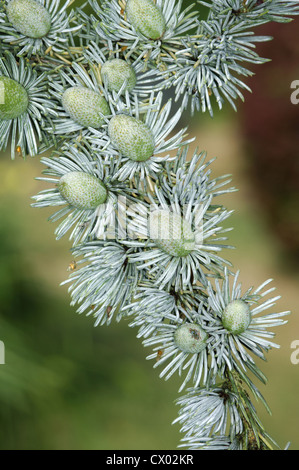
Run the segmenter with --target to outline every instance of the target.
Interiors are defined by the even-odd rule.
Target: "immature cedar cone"
[[[96,177],[87,173],[81,172],[70,172],[61,177],[58,184],[58,188],[63,198],[71,205],[77,208],[85,210],[90,210],[94,209],[107,200],[107,190],[103,183]]]
[[[108,89],[118,92],[126,80],[126,85],[124,91],[132,91],[136,84],[136,75],[133,67],[124,60],[120,59],[113,59],[105,62],[101,69],[101,76],[104,83],[107,83]]]
[[[249,306],[245,301],[241,300],[234,300],[228,304],[224,311],[222,315],[222,323],[225,329],[233,334],[237,335],[243,333],[247,329],[250,324],[251,320],[251,314]]]
[[[105,121],[103,117],[110,114],[110,109],[108,104],[104,97],[103,97],[98,93],[93,90],[86,87],[75,86],[67,89],[63,94],[62,99],[62,105],[65,111],[69,114],[72,119],[83,126],[97,128],[101,127]]]
[[[14,119],[20,116],[27,111],[28,104],[29,100],[27,91],[23,86],[16,81],[8,77],[4,76],[0,76],[0,120],[9,120]]]
[[[141,121],[128,115],[122,114],[113,116],[108,125],[108,133],[112,142],[123,156],[127,157],[134,161],[140,162],[148,160],[153,155],[155,144],[153,135],[149,127]]]
[[[9,21],[16,30],[25,36],[36,39],[46,36],[51,27],[51,17],[48,11],[40,2],[33,0],[12,0],[8,2],[6,9]]]
[[[127,0],[126,11],[128,21],[132,24],[136,31],[142,33],[146,38],[156,40],[162,37],[165,31],[165,20],[159,8],[150,0]]]
[[[195,235],[189,222],[183,218],[178,214],[165,210],[156,210],[151,212],[149,220],[149,229],[150,237],[155,243],[155,244],[165,252],[172,256],[179,257],[184,257],[194,250],[195,246]]]
[[[198,353],[205,349],[206,345],[206,342],[208,335],[200,326],[194,323],[185,323],[178,327],[174,334],[174,341],[177,347],[184,352],[189,353]]]

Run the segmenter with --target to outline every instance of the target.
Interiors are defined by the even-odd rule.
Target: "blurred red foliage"
[[[272,231],[282,244],[286,253],[290,255],[298,266],[299,258],[299,105],[292,104],[291,95],[294,91],[291,87],[292,82],[299,79],[299,18],[295,18],[293,22],[286,24],[269,24],[259,27],[258,34],[273,36],[274,40],[257,45],[260,57],[271,58],[271,62],[251,68],[256,74],[248,83],[253,92],[252,96],[247,96],[244,104],[239,109],[243,135],[249,160],[250,176],[255,189],[259,204]]]

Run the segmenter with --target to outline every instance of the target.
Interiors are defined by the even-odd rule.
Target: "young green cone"
[[[156,210],[151,212],[149,220],[149,229],[150,237],[155,243],[155,244],[165,252],[172,256],[179,257],[183,257],[189,254],[195,247],[195,236],[190,223],[178,214],[165,210]]]
[[[226,329],[231,333],[236,335],[243,333],[247,329],[250,324],[251,320],[251,314],[249,306],[245,301],[241,300],[234,300],[228,304],[223,313],[222,318],[222,323],[225,329]]]
[[[103,82],[106,83],[109,89],[118,92],[119,92],[125,81],[127,83],[124,90],[132,91],[136,84],[136,75],[134,69],[125,60],[119,59],[113,59],[105,62],[101,69],[101,74]]]
[[[148,160],[153,155],[155,144],[153,135],[149,127],[141,121],[128,115],[122,114],[114,116],[110,121],[108,127],[108,133],[111,140],[123,156],[127,157],[134,161],[141,162]]]
[[[126,12],[128,21],[133,25],[136,30],[143,34],[146,38],[154,40],[160,39],[163,35],[165,31],[165,20],[162,13],[158,7],[154,4],[152,0],[128,0],[126,6]]]
[[[174,334],[174,341],[177,347],[184,352],[189,353],[198,353],[204,350],[206,346],[206,342],[208,335],[200,326],[194,323],[185,323],[178,327]]]
[[[94,209],[105,202],[107,198],[107,190],[103,183],[96,177],[87,173],[81,172],[70,172],[61,177],[58,184],[58,188],[63,198],[71,205],[79,209],[88,210]]]
[[[14,119],[20,116],[26,112],[28,105],[29,101],[28,94],[25,88],[20,84],[16,81],[8,77],[4,76],[0,76],[0,120],[4,121]]]
[[[106,116],[110,114],[110,109],[108,104],[104,97],[103,97],[98,93],[93,90],[85,87],[76,86],[66,89],[62,97],[62,105],[64,109],[74,121],[85,127],[99,128],[103,125],[105,121],[103,116]]]
[[[51,27],[51,16],[47,9],[39,2],[35,0],[10,0],[7,5],[7,15],[10,22],[16,30],[25,36],[36,39],[46,36]]]

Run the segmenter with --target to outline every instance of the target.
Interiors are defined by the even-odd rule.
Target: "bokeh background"
[[[67,267],[72,260],[68,239],[56,241],[53,233],[55,226],[46,220],[53,210],[33,209],[31,197],[46,186],[34,179],[43,171],[38,158],[10,161],[9,154],[2,152],[0,158],[0,338],[5,343],[6,365],[0,365],[0,449],[77,449],[176,449],[180,439],[179,426],[170,424],[176,418],[178,409],[174,402],[178,395],[179,381],[175,377],[167,382],[158,378],[158,373],[145,358],[149,351],[144,349],[127,322],[94,328],[92,318],[78,315],[70,305],[67,289],[59,284],[68,277]],[[260,55],[272,58],[272,62],[256,67],[256,76],[247,81],[254,94],[245,93],[245,103],[239,102],[237,114],[227,106],[212,119],[208,115],[196,114],[191,121],[187,113],[184,118],[189,125],[189,134],[197,138],[194,144],[207,151],[209,157],[218,159],[212,164],[213,176],[231,174],[238,192],[222,198],[223,204],[235,211],[226,225],[235,227],[228,240],[237,248],[226,254],[240,272],[240,278],[245,289],[271,278],[282,298],[277,303],[277,311],[292,310],[288,324],[277,329],[275,341],[282,346],[269,352],[268,361],[259,364],[268,378],[268,385],[257,384],[274,413],[270,417],[258,402],[256,407],[267,430],[282,447],[291,441],[291,449],[299,450],[298,422],[299,418],[299,366],[291,363],[291,343],[299,338],[298,292],[299,288],[299,105],[290,104],[291,82],[299,79],[299,18],[290,25],[269,25],[259,28],[260,33],[275,36],[274,41],[259,45]]]

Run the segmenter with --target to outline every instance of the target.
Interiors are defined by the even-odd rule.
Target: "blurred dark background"
[[[289,24],[274,24],[261,27],[259,33],[274,36],[275,41],[265,43],[259,47],[262,56],[271,58],[272,62],[263,67],[255,67],[256,76],[251,85],[254,99],[247,99],[241,113],[242,132],[249,164],[250,176],[268,225],[277,238],[288,260],[294,262],[294,267],[298,267],[299,257],[299,152],[298,104],[292,103],[290,97],[295,90],[291,88],[291,83],[299,78],[299,36],[298,19]]]
[[[176,377],[165,383],[145,358],[150,351],[143,348],[135,330],[128,328],[127,322],[94,328],[92,318],[78,315],[70,305],[67,289],[58,285],[68,277],[67,267],[72,260],[70,252],[71,244],[67,239],[56,241],[53,233],[55,226],[46,220],[53,210],[40,210],[31,208],[31,197],[46,186],[34,179],[43,170],[38,158],[10,161],[8,153],[0,153],[0,339],[5,343],[6,365],[0,365],[0,449],[175,449],[180,439],[179,426],[170,426],[178,411],[173,401],[178,397],[179,382]],[[213,176],[230,173],[239,192],[222,198],[222,203],[235,212],[226,225],[235,227],[228,240],[237,248],[225,254],[241,272],[240,277],[245,289],[252,285],[256,286],[270,277],[282,298],[277,304],[278,311],[292,310],[288,325],[280,328],[275,339],[282,347],[269,353],[269,362],[259,364],[269,379],[268,386],[258,385],[273,411],[271,418],[257,402],[257,409],[268,432],[283,446],[290,440],[292,449],[299,449],[297,426],[299,415],[297,392],[299,384],[299,366],[291,363],[291,341],[299,339],[299,324],[297,304],[299,273],[298,169],[299,107],[291,103],[291,82],[299,79],[299,18],[285,25],[273,24],[259,28],[259,33],[274,36],[273,42],[257,45],[260,55],[271,58],[272,62],[255,67],[256,76],[247,81],[254,94],[245,93],[245,103],[238,102],[238,113],[232,112],[228,105],[212,119],[207,115],[196,114],[190,123],[189,134],[197,137],[195,145],[217,159],[213,164]]]

